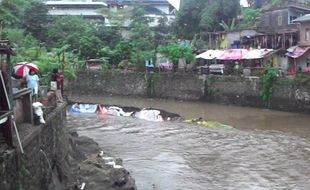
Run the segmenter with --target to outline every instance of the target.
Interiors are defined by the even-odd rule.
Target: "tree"
[[[101,24],[95,27],[96,36],[105,44],[103,45],[105,45],[111,48],[114,48],[121,40],[121,35],[118,27],[115,27],[105,26]]]
[[[1,1],[0,2],[0,21],[1,19],[4,26],[5,27],[20,27],[21,25],[21,21],[23,18],[25,9],[29,6],[30,3],[28,2],[31,0],[3,0]]]
[[[23,24],[25,29],[29,32],[36,38],[42,41],[45,41],[47,29],[46,26],[48,22],[48,18],[47,16],[48,10],[46,6],[42,3],[37,1],[33,1],[33,3],[32,1],[27,9],[26,7],[25,13],[23,19]]]
[[[162,46],[160,49],[160,53],[165,55],[168,56],[169,59],[172,60],[173,64],[176,65],[177,65],[180,58],[185,58],[187,62],[190,62],[194,60],[195,58],[195,57],[191,48],[191,47],[174,43],[172,43],[165,46]]]
[[[229,26],[225,21],[222,20],[219,24],[224,30],[225,31],[232,31],[236,29],[235,18],[233,18],[231,23],[230,24]]]
[[[53,47],[61,47],[65,45],[70,45],[69,50],[75,50],[79,52],[80,58],[94,58],[98,56],[98,51],[102,48],[103,44],[101,40],[96,36],[96,32],[90,23],[85,20],[79,16],[64,16],[66,17],[56,18],[50,26],[48,30],[49,44]]]
[[[260,16],[260,11],[257,9],[252,8],[248,7],[247,8],[243,8],[242,14],[243,18],[242,22],[240,23],[239,28],[245,28],[252,27],[256,24],[255,23],[256,18]]]
[[[204,8],[202,14],[201,13],[200,27],[208,31],[216,31],[221,29],[220,25],[219,24],[222,20],[226,23],[231,23],[233,18],[234,18],[239,14],[240,10],[240,1],[238,0],[218,0],[216,1],[211,1],[208,6]]]
[[[181,7],[179,13],[177,14],[177,18],[176,33],[181,37],[185,39],[192,39],[194,35],[203,31],[209,31],[211,32],[221,30],[221,27],[219,23],[223,20],[226,23],[231,23],[233,18],[236,18],[240,11],[240,0],[207,0],[203,1],[199,0],[182,0],[181,3]]]
[[[131,62],[135,64],[138,67],[144,67],[144,62],[155,57],[155,50],[154,45],[152,42],[152,38],[153,36],[149,26],[149,18],[145,16],[145,11],[141,1],[138,1],[134,6],[134,7],[131,14],[131,22],[130,27],[131,31],[130,36],[130,41],[132,45],[132,49],[130,59],[131,57]]]
[[[185,39],[192,39],[195,33],[197,33],[200,31],[199,22],[200,24],[202,10],[207,6],[209,0],[204,1],[198,0],[181,0],[180,10],[179,11],[177,15],[175,29],[176,34],[181,37]]]

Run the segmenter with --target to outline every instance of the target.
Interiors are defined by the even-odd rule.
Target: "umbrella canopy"
[[[30,70],[35,70],[37,73],[39,70],[38,66],[32,63],[28,62],[19,62],[21,63],[17,63],[14,67],[14,71],[16,75],[23,76],[23,77],[27,75],[28,75]]]
[[[243,59],[260,59],[266,57],[269,53],[273,51],[272,49],[252,49],[241,58]]]
[[[232,49],[228,50],[225,50],[223,54],[217,58],[220,60],[241,60],[243,56],[243,55],[247,54],[249,50],[245,49]]]
[[[208,60],[216,59],[217,58],[225,52],[222,50],[207,50],[207,51],[200,54],[196,56],[196,58],[200,58]]]

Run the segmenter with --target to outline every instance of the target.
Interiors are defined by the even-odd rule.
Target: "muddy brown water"
[[[87,102],[99,102],[105,104],[115,104],[127,106],[146,107],[152,107],[177,113],[186,118],[202,117],[206,119],[218,121],[233,126],[233,129],[214,129],[177,122],[150,122],[129,117],[101,116],[94,114],[68,114],[67,126],[76,128],[80,134],[93,138],[106,151],[115,156],[123,159],[125,168],[129,170],[135,179],[139,190],[159,189],[164,190],[191,189],[199,190],[212,189],[285,189],[308,190],[310,186],[310,116],[303,114],[282,112],[260,109],[210,104],[198,102],[182,102],[167,100],[159,100],[106,97],[71,97],[77,100]]]

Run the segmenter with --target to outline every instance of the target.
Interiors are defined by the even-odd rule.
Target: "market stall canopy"
[[[269,53],[273,52],[273,49],[252,49],[248,51],[249,52],[245,54],[242,58],[243,59],[260,59],[266,57]]]
[[[224,50],[208,50],[196,56],[196,58],[200,58],[208,60],[216,59],[224,53]]]
[[[229,50],[225,50],[223,54],[218,57],[219,60],[241,60],[245,54],[246,54],[250,51],[246,49],[231,49]]]
[[[293,58],[298,58],[300,57],[310,49],[310,47],[304,47],[294,46],[292,47],[291,47],[288,49],[287,50],[286,56]]]

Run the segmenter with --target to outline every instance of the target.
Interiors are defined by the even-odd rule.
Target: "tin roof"
[[[306,15],[300,17],[292,21],[295,22],[306,22],[310,21],[310,14],[306,14]]]

